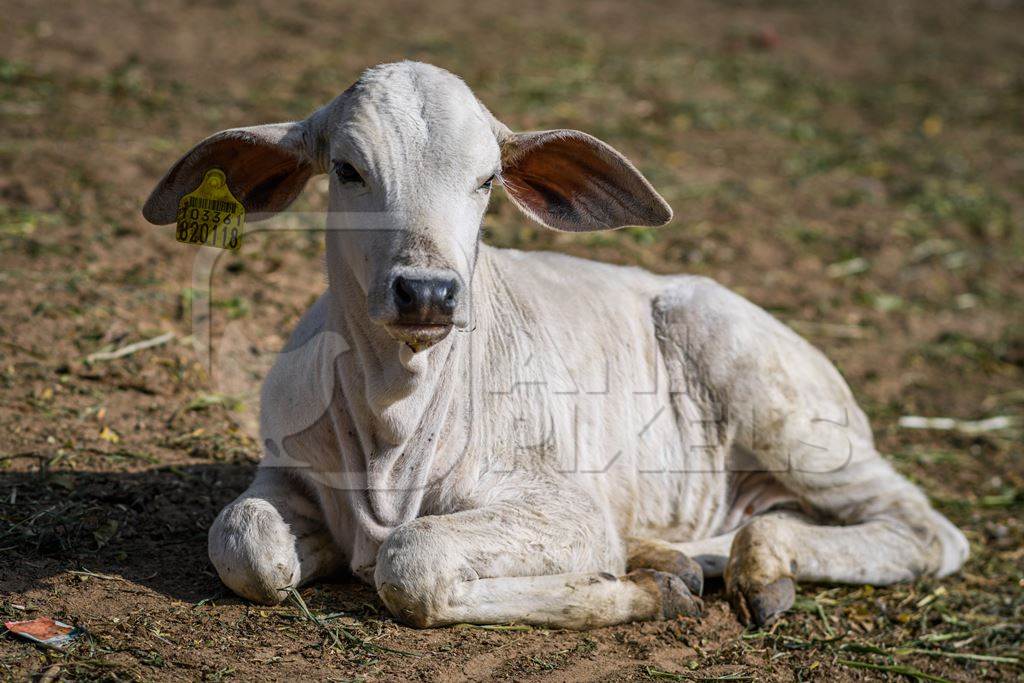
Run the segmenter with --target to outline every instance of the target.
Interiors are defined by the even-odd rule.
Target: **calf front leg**
[[[318,508],[298,481],[288,471],[272,468],[260,468],[252,485],[240,496],[222,510],[210,528],[208,543],[209,556],[224,584],[241,597],[263,604],[278,604],[287,596],[287,590],[329,573],[341,565],[342,557],[324,525]]]
[[[629,622],[698,614],[702,605],[678,575],[643,568],[626,574],[623,547],[614,530],[586,496],[567,493],[565,484],[544,494],[522,496],[514,503],[493,503],[482,508],[416,519],[394,530],[379,550],[375,578],[378,593],[391,612],[402,621],[420,627],[460,623],[521,623],[560,628],[583,629]]]

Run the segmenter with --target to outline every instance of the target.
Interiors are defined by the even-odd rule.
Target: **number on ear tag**
[[[181,243],[202,245],[225,249],[235,250],[240,247],[244,228],[245,210],[243,206],[231,193],[228,187],[225,174],[219,169],[214,168],[207,171],[200,186],[182,198],[179,204],[177,216],[176,240]]]

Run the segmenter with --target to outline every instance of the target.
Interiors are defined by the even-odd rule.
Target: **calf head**
[[[173,166],[155,188],[142,213],[155,225],[174,222],[179,199],[199,185],[205,171],[215,166],[224,170],[232,193],[244,204],[252,222],[287,208],[313,174],[330,173],[327,257],[332,287],[346,283],[346,303],[363,309],[370,320],[416,351],[430,346],[469,322],[469,291],[477,256],[481,223],[493,185],[501,184],[514,204],[535,221],[559,231],[593,231],[630,225],[657,226],[671,220],[671,209],[646,180],[620,153],[594,137],[570,129],[515,134],[495,119],[461,80],[440,68],[406,61],[370,69],[348,90],[305,120],[222,131],[201,142]]]

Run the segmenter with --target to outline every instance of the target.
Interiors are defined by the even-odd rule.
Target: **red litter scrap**
[[[48,617],[41,617],[32,620],[22,621],[9,621],[4,624],[10,632],[34,642],[57,649],[62,649],[81,634],[82,630]]]

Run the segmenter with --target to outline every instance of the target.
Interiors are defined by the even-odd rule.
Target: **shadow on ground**
[[[83,472],[61,471],[9,472],[0,474],[0,546],[5,558],[0,565],[0,590],[5,593],[23,593],[48,582],[51,576],[71,570],[121,577],[175,599],[192,602],[227,594],[207,557],[207,530],[220,509],[246,487],[254,474],[252,464],[216,464],[159,467],[139,472]]]

